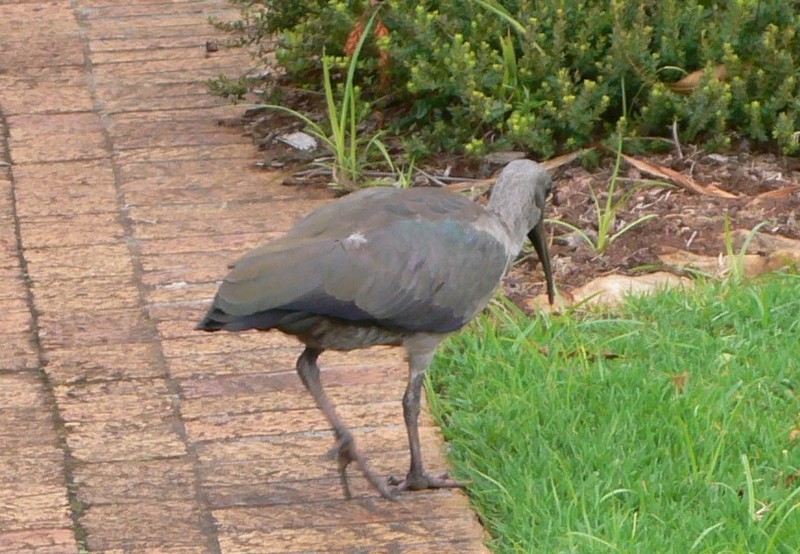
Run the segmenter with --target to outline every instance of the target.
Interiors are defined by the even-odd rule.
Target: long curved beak
[[[543,220],[541,219],[528,234],[528,238],[532,243],[542,266],[545,275],[548,299],[551,305],[555,302],[555,291],[552,273],[552,268],[544,228]]]

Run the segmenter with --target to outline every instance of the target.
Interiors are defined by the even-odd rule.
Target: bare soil
[[[570,290],[600,276],[613,273],[632,274],[665,269],[658,256],[670,250],[681,250],[704,256],[717,256],[725,253],[725,219],[729,219],[731,230],[749,230],[766,221],[758,232],[800,240],[800,189],[800,161],[771,154],[704,154],[697,149],[692,155],[680,158],[675,154],[637,158],[657,166],[670,168],[702,184],[713,184],[724,191],[735,194],[736,199],[697,194],[663,179],[656,181],[623,161],[616,189],[624,191],[637,188],[616,214],[615,231],[649,213],[656,216],[625,232],[600,256],[568,230],[555,226],[552,253],[560,288]],[[597,214],[593,193],[604,203],[613,171],[613,159],[609,157],[601,170],[589,171],[577,165],[556,173],[556,191],[548,217],[568,222],[590,233],[597,228]],[[733,242],[737,253],[743,241],[740,233]]]

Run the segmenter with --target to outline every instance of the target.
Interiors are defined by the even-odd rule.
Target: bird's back
[[[368,189],[328,204],[306,216],[286,236],[256,248],[238,260],[218,291],[214,304],[199,328],[236,330],[277,328],[300,336],[325,321],[352,326],[380,328],[395,334],[419,332],[444,333],[459,329],[485,305],[502,276],[513,253],[506,248],[502,223],[478,204],[441,189],[421,188],[406,189]]]

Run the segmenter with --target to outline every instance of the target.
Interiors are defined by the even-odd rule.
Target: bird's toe
[[[336,432],[337,440],[333,448],[329,451],[327,456],[331,459],[335,459],[338,464],[339,474],[345,497],[349,499],[351,495],[346,469],[351,462],[355,462],[361,471],[373,487],[385,498],[389,500],[396,500],[398,491],[394,490],[386,485],[371,469],[364,458],[356,447],[352,435],[347,431]]]
[[[397,477],[398,476],[393,475],[389,475],[386,479],[387,484],[392,487],[396,487],[402,483],[403,483],[405,479]]]
[[[424,472],[410,473],[402,480],[391,475],[387,480],[388,484],[398,493],[407,490],[418,490],[448,488],[463,488],[465,484],[455,479],[452,479],[447,472],[434,476]]]

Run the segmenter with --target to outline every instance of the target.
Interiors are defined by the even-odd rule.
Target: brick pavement
[[[244,250],[286,230],[299,216],[328,199],[324,192],[281,188],[275,177],[252,169],[256,151],[238,130],[216,125],[217,119],[239,113],[206,94],[205,79],[247,66],[243,52],[205,53],[203,44],[215,34],[205,21],[209,15],[233,15],[224,1],[5,0],[0,6],[0,304],[4,322],[0,335],[0,552],[73,553],[403,552],[484,552],[482,531],[461,492],[445,491],[408,494],[394,504],[382,500],[354,473],[355,500],[342,500],[334,463],[322,459],[333,437],[292,371],[299,345],[278,333],[210,336],[192,331],[230,260]],[[403,472],[408,462],[400,404],[406,373],[397,351],[377,349],[350,355],[326,353],[324,379],[378,472]],[[423,419],[422,436],[431,467],[444,468],[441,441],[429,417]]]

